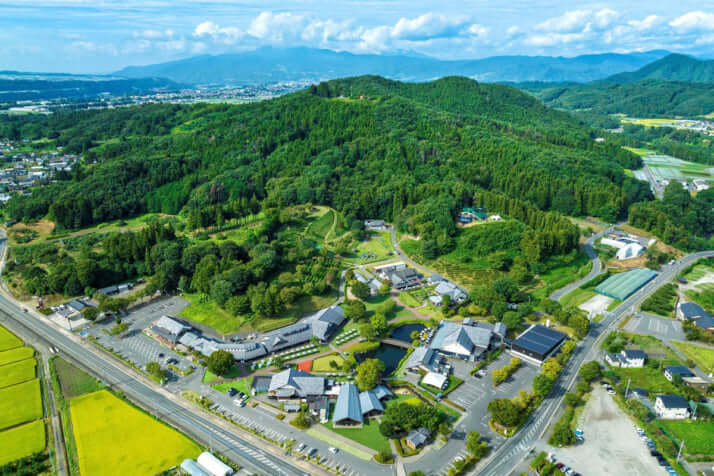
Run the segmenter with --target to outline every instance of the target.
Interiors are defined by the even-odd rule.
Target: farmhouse
[[[668,366],[664,368],[663,373],[664,375],[670,382],[674,380],[675,376],[679,375],[682,379],[690,377],[694,377],[695,375],[688,367],[680,365],[674,366]]]
[[[658,418],[667,419],[686,419],[690,417],[690,408],[686,399],[679,395],[659,395],[656,399],[654,407],[655,413]]]
[[[623,349],[620,353],[614,354],[608,353],[605,357],[607,363],[614,367],[627,368],[643,368],[646,360],[646,353],[641,350],[631,349]]]
[[[534,363],[541,364],[552,355],[556,353],[565,341],[567,339],[567,335],[559,331],[537,324],[530,327],[511,343],[511,353],[519,357]]]
[[[415,450],[424,446],[431,436],[431,432],[427,428],[421,427],[422,428],[415,429],[410,432],[405,439],[406,445]]]
[[[289,368],[272,376],[269,388],[269,395],[278,399],[290,399],[298,397],[303,398],[323,395],[325,391],[325,378],[314,376],[306,372]]]

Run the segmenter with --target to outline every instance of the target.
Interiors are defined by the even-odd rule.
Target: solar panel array
[[[513,342],[514,346],[529,350],[539,355],[544,356],[548,353],[564,339],[567,337],[565,333],[540,325],[535,325],[525,332]]]

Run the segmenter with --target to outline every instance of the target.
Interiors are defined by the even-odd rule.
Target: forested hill
[[[28,220],[48,215],[62,227],[75,228],[150,211],[191,214],[203,223],[248,213],[257,206],[276,207],[309,202],[333,206],[349,218],[382,217],[402,223],[405,228],[435,242],[442,251],[450,246],[455,230],[453,217],[458,209],[479,199],[540,227],[558,220],[538,215],[538,210],[594,215],[610,221],[625,215],[630,203],[652,198],[647,184],[626,177],[622,167],[637,168],[640,158],[616,147],[594,142],[595,133],[570,116],[544,107],[536,100],[512,88],[499,85],[481,85],[469,79],[452,77],[425,84],[403,84],[376,77],[361,77],[329,82],[269,101],[240,105],[149,105],[124,109],[65,113],[44,117],[5,118],[0,125],[0,136],[33,139],[47,136],[70,152],[82,153],[87,164],[73,171],[71,179],[34,190],[30,197],[13,198],[7,205],[10,217]],[[550,237],[543,247],[557,247],[558,238]]]
[[[693,58],[689,56],[678,54],[670,54],[635,71],[616,74],[605,79],[602,81],[616,83],[625,83],[639,81],[647,79],[655,79],[671,81],[696,82],[714,82],[714,60],[704,61]]]
[[[714,83],[692,83],[655,80],[645,80],[626,84],[603,82],[584,84],[572,84],[548,88],[526,85],[520,86],[531,91],[548,106],[575,111],[585,110],[600,114],[622,113],[636,117],[677,116],[693,117],[707,115],[714,111]]]

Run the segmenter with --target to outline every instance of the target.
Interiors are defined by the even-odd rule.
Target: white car
[[[329,447],[328,450],[333,454],[337,454],[338,450],[337,448],[333,447]]]

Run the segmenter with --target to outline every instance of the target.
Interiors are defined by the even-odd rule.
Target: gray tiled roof
[[[685,318],[690,319],[698,317],[703,317],[707,316],[711,317],[711,315],[705,311],[702,307],[697,304],[693,302],[688,302],[680,304],[680,310],[682,314]]]
[[[314,376],[304,371],[296,370],[291,368],[278,373],[272,376],[269,391],[278,391],[280,396],[290,396],[282,394],[289,388],[296,394],[302,397],[317,395],[323,395],[325,386],[325,378]]]
[[[412,443],[415,447],[419,447],[425,444],[428,440],[431,435],[430,431],[428,429],[421,427],[423,428],[414,429],[407,435],[406,440]]]
[[[364,415],[372,411],[376,411],[383,412],[384,408],[381,403],[379,399],[374,392],[370,390],[359,393],[359,401],[361,409],[362,414]]]
[[[393,393],[385,386],[380,384],[381,385],[377,385],[373,391],[376,396],[379,400],[383,400],[385,398],[389,397],[393,397]]]
[[[335,406],[332,421],[339,424],[341,422],[345,420],[349,420],[360,423],[364,422],[360,406],[360,399],[358,389],[354,383],[346,383],[341,386]]]
[[[161,316],[153,325],[162,329],[169,333],[177,336],[183,333],[191,330],[191,328],[167,316]]]
[[[285,348],[291,347],[309,341],[313,334],[310,323],[303,321],[277,330],[266,334],[265,338],[262,343],[266,348],[269,353],[275,352]]]
[[[344,309],[339,306],[332,306],[318,312],[309,318],[312,325],[312,332],[314,336],[323,341],[329,339],[330,335],[341,325],[345,318],[344,315]]]
[[[83,302],[75,299],[66,304],[68,306],[77,311],[80,311],[88,306]]]
[[[680,375],[683,377],[694,376],[694,374],[688,367],[680,365],[670,366],[665,367],[665,371],[671,375]]]
[[[456,353],[463,355],[472,354],[475,347],[483,349],[488,348],[493,334],[491,329],[482,325],[474,326],[465,326],[461,324],[449,322],[442,322],[437,331],[431,343],[430,347],[437,350],[445,350],[448,346]]]

